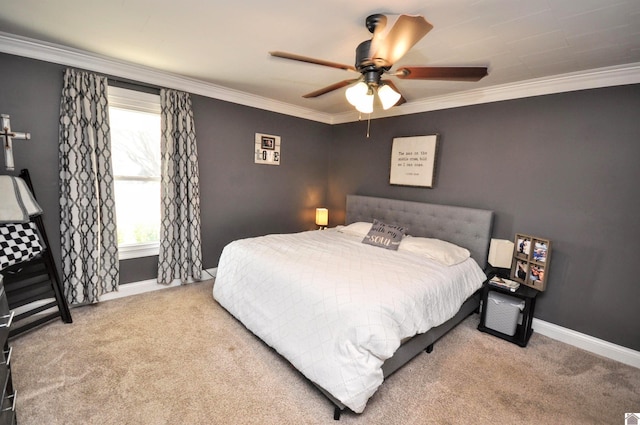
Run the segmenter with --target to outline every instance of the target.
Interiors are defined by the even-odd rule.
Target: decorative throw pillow
[[[43,249],[38,235],[36,225],[32,222],[27,223],[0,224],[0,270],[21,262],[30,260],[39,254]]]
[[[373,224],[367,235],[364,238],[362,242],[366,244],[380,247],[391,250],[398,250],[401,241],[407,230],[406,228],[400,226],[387,224],[376,219],[374,219]]]

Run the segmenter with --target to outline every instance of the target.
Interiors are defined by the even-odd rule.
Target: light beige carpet
[[[388,379],[371,399],[363,414],[343,413],[340,422],[333,422],[333,407],[322,395],[283,359],[244,328],[212,299],[212,280],[130,297],[72,310],[74,324],[54,322],[12,340],[14,382],[18,392],[17,412],[20,425],[89,424],[372,424],[623,424],[625,412],[640,412],[640,370],[592,354],[534,333],[526,349],[477,331],[478,315],[473,315],[436,344],[433,353],[421,355]]]

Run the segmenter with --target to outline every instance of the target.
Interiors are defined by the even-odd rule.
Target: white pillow
[[[449,266],[460,263],[470,257],[470,252],[466,249],[449,242],[444,241],[437,239],[407,236],[402,239],[398,250],[411,252],[425,256],[442,264]]]
[[[372,223],[364,222],[356,222],[349,225],[339,228],[338,231],[347,234],[364,238],[368,233],[372,227]]]

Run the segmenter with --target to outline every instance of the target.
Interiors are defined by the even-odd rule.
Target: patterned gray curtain
[[[117,290],[119,281],[119,269],[112,167],[107,95],[107,78],[90,73],[71,69],[66,69],[60,107],[59,148],[62,271],[65,295],[70,304],[97,303],[101,294]]]
[[[160,93],[161,109],[161,211],[160,239],[158,267],[158,283],[169,284],[174,279],[179,279],[185,284],[189,278],[200,281],[202,272],[200,216],[199,175],[198,169],[196,139],[190,94],[173,90],[162,89]]]

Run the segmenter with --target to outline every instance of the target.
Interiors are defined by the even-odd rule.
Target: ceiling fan
[[[373,14],[367,17],[365,23],[368,30],[373,34],[372,38],[357,45],[355,66],[348,65],[277,51],[269,52],[271,56],[335,68],[362,74],[358,77],[341,81],[302,96],[306,98],[314,98],[352,84],[346,92],[347,99],[359,112],[372,113],[375,94],[379,98],[384,109],[407,102],[393,82],[382,76],[391,76],[403,79],[427,80],[477,81],[487,75],[487,67],[437,67],[403,66],[391,72],[392,66],[434,27],[421,16]]]

